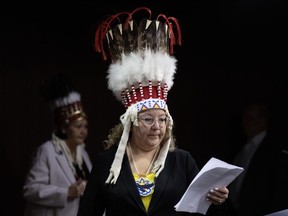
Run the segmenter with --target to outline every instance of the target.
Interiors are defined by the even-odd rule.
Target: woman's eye
[[[153,118],[144,118],[143,120],[148,123],[150,123],[154,121]]]

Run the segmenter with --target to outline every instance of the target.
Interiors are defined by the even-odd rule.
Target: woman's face
[[[70,143],[74,145],[78,145],[84,143],[84,141],[86,138],[88,134],[88,123],[86,119],[82,119],[80,120],[76,120],[70,123],[69,124],[64,130],[65,131],[67,136],[66,141],[66,142]]]
[[[160,109],[151,109],[138,113],[138,126],[133,125],[132,129],[131,140],[130,140],[133,145],[137,145],[140,148],[144,150],[149,150],[157,148],[160,144],[163,139],[164,136],[166,131],[167,117],[164,110]]]

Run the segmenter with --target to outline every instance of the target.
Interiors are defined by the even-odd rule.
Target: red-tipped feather
[[[179,23],[177,19],[173,17],[167,17],[163,14],[158,15],[157,19],[155,20],[151,20],[152,13],[150,9],[146,7],[139,7],[131,12],[121,12],[114,15],[111,15],[108,17],[100,24],[95,33],[95,50],[100,53],[102,53],[102,58],[107,61],[106,48],[107,48],[109,52],[110,57],[112,61],[119,59],[123,53],[135,51],[148,47],[155,51],[163,50],[165,49],[170,54],[174,54],[174,44],[182,45],[182,38],[181,31]],[[148,20],[152,22],[146,30],[146,20],[145,23],[133,20],[136,15],[142,11],[148,12],[149,17]],[[157,26],[156,28],[156,20],[159,22],[160,17],[164,19],[164,23],[162,22],[160,23],[161,27]],[[164,24],[168,26],[168,32],[164,31],[162,27]],[[118,24],[122,24],[123,26],[118,28],[117,25],[113,25],[116,19]],[[124,19],[121,19],[123,15],[125,15],[124,22],[120,22]],[[105,47],[104,45],[105,39],[107,43]],[[132,26],[129,26],[129,22]],[[174,28],[176,30],[174,33]],[[109,31],[111,31],[111,36]]]
[[[177,31],[177,40],[178,38],[177,43],[178,45],[182,45],[182,36],[180,27],[179,22],[175,17],[169,17],[168,20],[171,21],[169,20],[173,21],[174,25],[175,24]]]

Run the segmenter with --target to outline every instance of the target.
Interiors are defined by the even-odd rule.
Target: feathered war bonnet
[[[124,128],[110,172],[110,173],[105,183],[115,184],[119,175],[121,170],[122,162],[129,136],[131,122],[137,126],[137,113],[148,109],[157,108],[165,110],[170,120],[171,126],[173,125],[173,121],[170,115],[166,104],[168,92],[173,85],[173,81],[176,70],[176,60],[173,55],[173,48],[175,44],[181,45],[181,33],[179,24],[177,19],[173,17],[167,17],[163,14],[159,14],[156,19],[151,19],[152,14],[149,8],[145,7],[141,7],[129,12],[123,12],[109,16],[98,26],[95,36],[95,47],[96,51],[102,53],[103,60],[107,60],[107,55],[111,60],[107,74],[108,88],[113,92],[115,96],[125,106],[126,111],[120,118]],[[158,175],[162,171],[170,145],[170,138],[163,146],[155,163],[153,171]],[[149,17],[137,19],[143,13]]]
[[[59,128],[68,124],[76,120],[86,119],[88,117],[84,111],[83,106],[81,100],[81,96],[79,92],[75,90],[74,86],[71,84],[70,80],[62,74],[58,73],[59,74],[53,74],[43,78],[40,82],[40,91],[42,95],[48,102],[50,107],[54,114],[56,124]]]

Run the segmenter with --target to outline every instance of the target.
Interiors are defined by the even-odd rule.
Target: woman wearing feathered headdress
[[[38,147],[30,169],[27,174],[23,189],[23,192],[26,203],[25,216],[40,216],[44,215],[63,216],[76,216],[79,206],[79,202],[86,186],[87,179],[92,167],[89,156],[85,149],[85,142],[88,132],[88,125],[87,116],[83,109],[81,101],[81,96],[61,74],[57,74],[44,81],[41,84],[41,91],[43,95],[48,101],[54,114],[55,118],[56,127],[50,139]]]
[[[181,36],[180,27],[177,19],[173,17],[167,17],[163,14],[159,14],[156,19],[151,19],[151,11],[145,7],[140,7],[131,12],[123,12],[110,16],[100,24],[96,31],[95,44],[96,51],[101,52],[105,61],[109,55],[111,62],[108,71],[108,87],[122,103],[127,111],[120,117],[121,123],[112,129],[105,143],[107,150],[98,154],[79,208],[78,216],[101,216],[105,210],[107,216],[164,216],[189,215],[189,213],[176,212],[174,207],[198,172],[197,165],[189,152],[176,148],[173,133],[173,119],[168,110],[167,101],[168,92],[173,84],[174,75],[176,71],[176,59],[171,55],[175,44],[181,45]],[[207,191],[207,202],[212,203],[215,208],[221,208],[228,195],[228,189],[224,187]],[[148,14],[148,18],[137,20],[137,16],[143,13]]]

